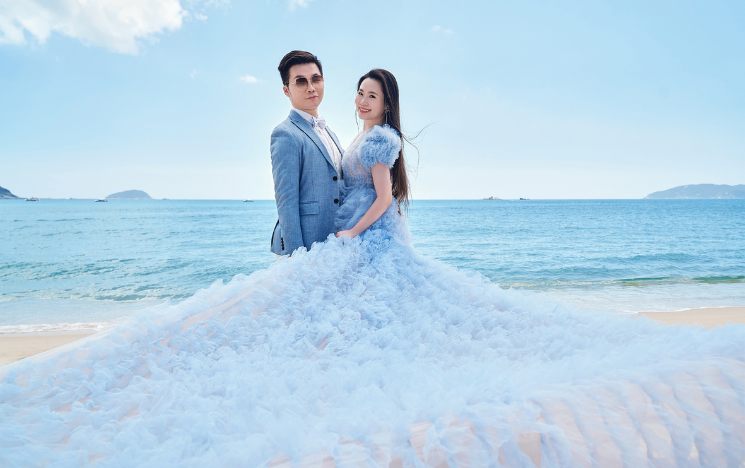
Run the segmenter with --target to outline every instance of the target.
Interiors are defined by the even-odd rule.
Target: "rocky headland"
[[[745,199],[745,185],[694,184],[696,185],[686,185],[652,193],[645,197],[645,199]]]
[[[146,192],[139,190],[127,190],[129,191],[118,192],[107,196],[106,199],[152,199]]]
[[[2,187],[0,187],[0,199],[19,199],[19,198],[8,190]]]

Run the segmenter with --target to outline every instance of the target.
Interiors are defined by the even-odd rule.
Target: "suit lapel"
[[[344,156],[344,151],[338,139],[333,131],[327,126],[326,129],[328,133],[331,137],[339,152],[342,157],[342,161]],[[344,173],[343,164],[341,164],[341,173],[339,173],[339,175],[343,180],[344,176]]]
[[[325,146],[316,133],[310,123],[309,123],[297,113],[291,110],[290,117],[291,121],[312,140],[329,164],[335,168],[332,160]]]
[[[328,126],[327,125],[326,129],[329,134],[334,142],[339,152],[343,157],[344,154],[344,150],[343,150],[337,137],[333,131],[332,132]]]

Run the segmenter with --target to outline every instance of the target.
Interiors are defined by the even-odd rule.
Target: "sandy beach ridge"
[[[97,332],[92,330],[86,331],[25,333],[0,334],[0,366],[12,363],[74,342],[95,334]]]

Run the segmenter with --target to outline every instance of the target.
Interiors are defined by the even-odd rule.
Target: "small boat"
[[[253,202],[253,200],[249,199],[244,199],[243,202]]]
[[[32,198],[27,198],[26,201],[38,201],[40,200],[36,197],[30,197]]]
[[[523,198],[518,199],[521,200],[529,200],[531,199]]]
[[[109,201],[105,198],[100,198],[102,199],[95,199],[95,202],[105,202]]]

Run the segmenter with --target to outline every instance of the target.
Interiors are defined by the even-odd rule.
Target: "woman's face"
[[[383,118],[386,106],[381,85],[378,81],[367,77],[360,85],[355,101],[357,112],[360,119],[378,124],[383,122]]]

